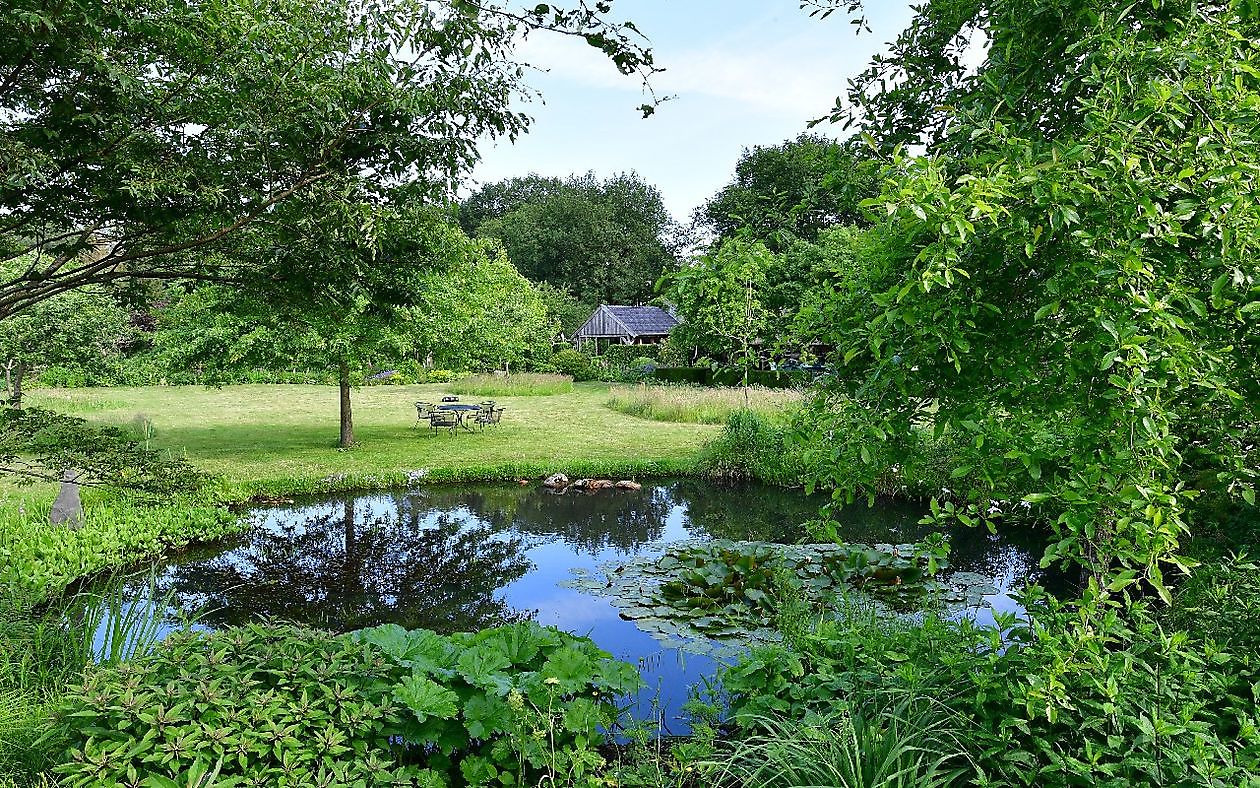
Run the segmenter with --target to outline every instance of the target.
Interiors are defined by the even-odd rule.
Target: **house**
[[[671,332],[681,322],[670,311],[653,306],[600,305],[575,335],[575,345],[580,349],[584,343],[594,341],[598,347],[600,340],[606,340],[606,344],[657,344],[665,341]]]

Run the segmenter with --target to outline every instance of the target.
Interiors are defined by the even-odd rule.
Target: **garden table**
[[[480,406],[471,404],[441,404],[435,409],[455,412],[459,422],[459,426],[470,432],[475,432],[466,422],[466,419],[469,414],[480,410]]]

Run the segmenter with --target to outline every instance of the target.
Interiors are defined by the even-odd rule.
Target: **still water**
[[[640,665],[648,685],[632,711],[639,718],[661,717],[667,729],[682,733],[681,707],[716,669],[713,658],[668,648],[620,616],[612,601],[565,586],[574,569],[598,570],[601,564],[661,551],[666,544],[682,540],[716,538],[792,543],[806,538],[802,524],[815,516],[824,499],[764,485],[718,486],[695,479],[646,483],[641,491],[555,494],[543,489],[510,485],[477,485],[323,497],[256,509],[249,514],[256,526],[240,540],[185,553],[160,569],[159,588],[173,593],[180,608],[200,611],[200,626],[216,628],[260,620],[294,621],[342,632],[387,622],[448,632],[477,629],[528,617],[590,638],[614,656]],[[983,574],[998,591],[967,612],[981,622],[991,621],[993,610],[1020,610],[1010,594],[1029,582],[1044,579],[1036,566],[1044,544],[1033,534],[957,530],[951,534],[951,570]],[[915,541],[925,535],[920,505],[898,501],[881,501],[874,507],[856,506],[841,513],[842,537],[851,542],[894,543]]]

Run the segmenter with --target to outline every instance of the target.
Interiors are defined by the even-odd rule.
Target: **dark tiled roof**
[[[631,332],[631,336],[650,335],[665,335],[670,333],[680,322],[666,310],[653,306],[631,306],[609,305],[605,308]]]

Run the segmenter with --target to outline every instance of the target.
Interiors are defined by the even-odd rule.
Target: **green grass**
[[[449,384],[364,387],[353,392],[356,447],[337,450],[337,389],[331,386],[258,384],[219,388],[191,387],[109,388],[110,406],[81,414],[91,421],[130,426],[141,413],[152,423],[152,445],[187,457],[196,466],[223,479],[222,497],[234,500],[252,495],[383,487],[421,481],[464,481],[536,477],[554,471],[583,475],[625,476],[682,473],[693,471],[702,446],[720,432],[715,426],[648,422],[604,408],[608,393],[606,384],[575,384],[571,393],[549,396],[495,397],[506,410],[501,424],[477,433],[437,433],[416,423],[414,401],[438,401],[449,392]],[[69,410],[81,401],[103,402],[100,390],[42,390],[32,394],[29,404]],[[43,487],[42,494],[51,501],[51,487]]]
[[[572,377],[565,375],[533,373],[519,373],[508,376],[491,374],[473,375],[447,385],[448,390],[453,394],[495,397],[544,396],[572,393],[574,389]]]
[[[728,388],[640,384],[633,386],[612,386],[606,405],[612,410],[639,418],[663,422],[715,425],[724,424],[733,412],[747,407],[765,416],[777,418],[799,405],[802,398],[797,391],[751,386],[747,392],[747,401],[743,388]]]

